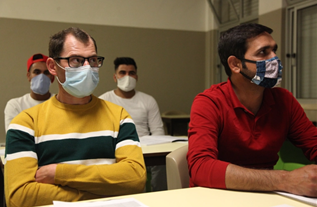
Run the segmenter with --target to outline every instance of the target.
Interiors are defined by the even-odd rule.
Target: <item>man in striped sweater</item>
[[[24,111],[14,118],[9,126],[6,139],[5,172],[5,190],[6,202],[8,206],[33,206],[51,204],[53,200],[68,201],[73,201],[142,192],[146,181],[146,171],[138,136],[132,119],[125,109],[119,106],[95,97],[92,93],[99,81],[98,72],[105,58],[97,55],[97,48],[95,40],[83,30],[72,27],[52,35],[49,45],[49,57],[46,63],[51,74],[55,76],[59,84],[58,94],[47,101]]]

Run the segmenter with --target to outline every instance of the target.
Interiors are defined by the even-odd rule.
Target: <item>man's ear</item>
[[[55,76],[57,75],[55,61],[53,58],[48,58],[46,62],[46,64],[47,68],[52,75]]]
[[[240,71],[242,68],[242,64],[241,60],[240,60],[234,56],[229,56],[228,61],[227,59],[228,63],[228,64],[233,74],[234,73],[240,73]]]
[[[26,75],[28,79],[29,83],[31,80],[31,76],[30,78],[31,75],[29,71],[28,71]]]
[[[114,82],[117,83],[117,79],[114,73],[113,78]]]

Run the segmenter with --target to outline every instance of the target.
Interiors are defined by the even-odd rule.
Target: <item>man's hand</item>
[[[36,173],[35,178],[36,182],[41,183],[54,184],[54,180],[57,164],[52,164],[44,166],[43,166],[38,169]]]
[[[285,181],[284,185],[285,191],[295,194],[300,195],[310,196],[313,197],[317,197],[317,165],[307,165],[305,166],[295,170],[291,171],[286,178]]]

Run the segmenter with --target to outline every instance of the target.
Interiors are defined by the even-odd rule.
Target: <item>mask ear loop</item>
[[[61,82],[58,77],[56,73],[56,78],[59,83],[63,86],[64,83],[66,82],[66,78],[63,84],[62,82],[61,84]],[[64,68],[55,61],[56,64],[61,68],[66,71],[66,69]]]
[[[243,69],[247,69],[247,67],[245,63],[246,62],[256,63],[256,61],[247,60],[245,59],[241,59],[241,61]],[[253,83],[252,79],[254,79],[248,76],[240,70],[240,74],[243,75],[243,76],[251,81],[251,83]]]
[[[54,62],[61,68],[66,71],[67,70],[58,63],[57,62],[57,61]]]
[[[246,59],[242,59],[241,61],[246,62],[248,62],[256,64],[258,62],[256,61]]]

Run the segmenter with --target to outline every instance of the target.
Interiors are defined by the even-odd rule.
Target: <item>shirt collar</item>
[[[241,108],[246,109],[241,103],[237,97],[233,89],[232,84],[230,79],[229,77],[227,81],[228,85],[228,90],[226,94],[225,92],[225,95],[227,99],[227,100],[231,100],[231,101],[233,108]]]
[[[227,100],[231,100],[231,101],[233,108],[243,108],[241,109],[247,110],[247,108],[243,105],[241,103],[237,97],[233,89],[231,81],[229,77],[227,81],[228,85],[228,89],[227,93],[225,93]],[[263,95],[263,99],[262,104],[259,111],[263,108],[264,109],[268,109],[266,108],[271,106],[276,104],[272,93],[273,92],[271,91],[275,89],[266,88],[264,91]]]

